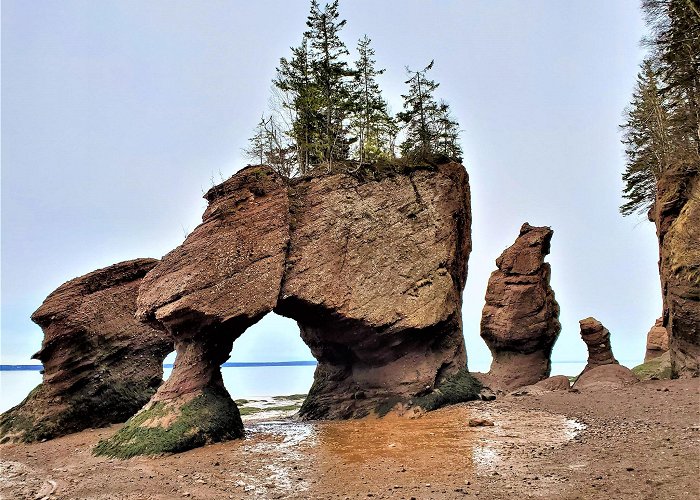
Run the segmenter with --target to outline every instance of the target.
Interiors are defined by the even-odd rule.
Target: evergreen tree
[[[386,101],[382,97],[376,77],[384,73],[384,69],[376,70],[375,52],[371,45],[371,39],[365,34],[358,42],[357,50],[358,54],[352,86],[352,99],[355,105],[352,121],[352,131],[357,135],[357,158],[360,163],[375,160],[379,157],[388,154],[388,147],[383,142],[382,131],[392,121],[388,114]]]
[[[318,90],[319,102],[318,110],[324,118],[315,142],[322,153],[322,159],[330,164],[333,160],[343,160],[348,158],[350,141],[347,135],[346,121],[352,109],[349,80],[354,75],[344,58],[350,53],[338,35],[347,22],[339,19],[338,0],[335,0],[321,9],[317,0],[312,0],[310,12],[307,22],[308,29],[304,36],[309,40],[310,52],[310,60],[314,78],[314,84]]]
[[[448,105],[445,101],[441,101],[438,107],[436,118],[435,143],[436,141],[434,152],[457,160],[461,161],[462,157],[462,150],[459,141],[459,124],[452,116]]]
[[[406,137],[401,146],[402,156],[414,156],[429,157],[433,151],[435,136],[435,122],[438,111],[438,106],[433,94],[439,84],[426,78],[426,73],[435,65],[433,60],[424,69],[417,71],[411,71],[407,66],[406,71],[411,76],[405,83],[409,85],[409,91],[407,95],[402,95],[404,102],[404,111],[397,114],[397,118],[406,125]]]
[[[272,116],[266,118],[262,116],[260,121],[256,127],[254,135],[249,141],[249,147],[244,150],[245,155],[262,165],[267,165],[271,167],[284,178],[288,179],[293,176],[296,162],[294,156],[294,146],[286,135],[277,124]]]
[[[660,95],[656,76],[651,60],[646,59],[638,76],[631,106],[626,111],[626,119],[623,125],[625,150],[627,158],[627,166],[622,178],[625,183],[623,198],[627,201],[620,208],[622,215],[628,215],[637,212],[646,212],[655,201],[656,184],[663,171],[667,169],[671,156],[671,149],[668,136],[668,111]]]
[[[700,9],[697,0],[642,0],[642,8],[652,35],[644,42],[650,49],[650,55],[645,63],[623,125],[627,165],[623,178],[625,184],[623,196],[627,200],[621,207],[621,212],[626,215],[649,208],[655,197],[657,181],[663,176],[671,176],[681,182],[700,173]]]
[[[281,104],[291,112],[291,129],[288,133],[293,139],[295,143],[299,173],[305,176],[310,170],[311,166],[320,162],[322,155],[318,140],[323,123],[323,116],[320,110],[321,99],[319,89],[315,81],[308,44],[308,39],[304,37],[300,46],[292,49],[292,56],[290,60],[282,58],[273,84],[285,95]]]

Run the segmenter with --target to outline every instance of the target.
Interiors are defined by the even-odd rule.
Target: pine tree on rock
[[[344,58],[350,53],[338,35],[347,22],[339,19],[338,0],[335,0],[321,9],[317,0],[312,0],[310,12],[307,22],[308,29],[304,36],[309,40],[311,66],[314,78],[314,83],[318,90],[319,103],[318,110],[323,116],[323,122],[319,129],[316,144],[322,155],[321,159],[329,165],[334,160],[344,160],[348,158],[351,141],[348,136],[346,122],[353,107],[350,96],[350,83],[353,73]]]
[[[626,111],[626,119],[623,125],[625,150],[627,158],[627,166],[623,175],[625,203],[620,208],[622,215],[629,215],[636,212],[645,213],[655,201],[656,184],[662,173],[668,167],[670,158],[670,143],[668,135],[668,110],[660,94],[657,78],[650,59],[646,59],[638,76],[631,106]]]
[[[404,111],[397,114],[397,118],[406,125],[406,137],[401,146],[402,155],[406,157],[420,157],[427,158],[434,152],[435,130],[435,123],[438,112],[438,105],[434,97],[434,92],[440,84],[426,78],[426,74],[435,65],[433,61],[420,71],[411,71],[407,66],[406,71],[411,76],[405,83],[409,85],[409,93],[402,96],[404,100]]]
[[[310,172],[311,166],[320,163],[323,153],[319,145],[319,138],[324,118],[320,111],[321,99],[319,88],[316,83],[310,55],[308,38],[304,37],[300,46],[292,49],[292,56],[289,60],[282,58],[273,84],[284,96],[281,103],[291,114],[291,131],[287,132],[293,139],[295,143],[299,174],[304,175]]]
[[[387,128],[393,121],[388,114],[387,103],[382,97],[380,88],[376,80],[377,76],[383,74],[385,70],[376,69],[375,51],[371,46],[371,39],[365,35],[357,44],[358,59],[355,64],[355,72],[352,84],[352,100],[355,104],[351,125],[351,130],[356,134],[357,140],[356,156],[360,163],[376,160],[381,157],[390,155],[388,144],[383,142]]]
[[[462,160],[462,149],[459,143],[459,125],[450,112],[449,106],[445,101],[441,101],[438,106],[435,123],[436,127],[435,147],[433,152],[460,161]]]

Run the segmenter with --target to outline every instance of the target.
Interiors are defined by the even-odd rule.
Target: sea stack
[[[668,343],[668,331],[663,325],[663,318],[658,318],[653,326],[649,331],[647,335],[646,351],[644,361],[645,363],[662,355],[667,352],[669,348]]]
[[[580,334],[588,349],[588,360],[584,372],[598,366],[610,364],[618,364],[618,361],[614,358],[610,342],[610,332],[599,321],[592,317],[587,318],[579,321],[580,325]]]
[[[551,369],[550,354],[561,329],[558,318],[559,308],[550,285],[551,266],[543,261],[549,252],[553,230],[548,227],[537,227],[524,223],[521,228],[519,235],[513,245],[506,249],[496,261],[498,269],[491,274],[486,291],[486,301],[481,318],[481,335],[492,353],[493,359],[489,372],[483,376],[483,381],[492,388],[507,391],[523,386],[534,384],[548,377]]]
[[[610,342],[610,331],[594,318],[590,317],[580,321],[581,336],[588,349],[588,362],[584,369],[575,381],[573,388],[580,390],[589,390],[601,387],[621,387],[639,381],[632,371],[618,363],[613,354]]]
[[[164,332],[141,323],[134,318],[138,290],[142,277],[159,262],[153,259],[137,259],[116,264],[69,281],[51,293],[31,317],[42,328],[44,335],[41,350],[33,356],[44,364],[43,381],[23,402],[4,413],[0,419],[1,441],[40,441],[83,430],[125,421],[149,400],[162,381],[164,357],[172,350],[172,341]]]
[[[223,386],[219,365],[227,359],[237,337],[271,310],[298,321],[302,337],[318,361],[313,385],[299,413],[302,419],[346,419],[419,407],[425,410],[478,397],[480,385],[468,374],[461,321],[462,294],[467,274],[467,262],[471,248],[471,216],[468,177],[463,165],[452,163],[372,171],[357,177],[344,172],[318,175],[287,182],[267,166],[250,166],[204,195],[209,203],[200,226],[145,277],[138,298],[138,317],[165,329],[174,337],[177,355],[172,375],[140,413],[134,416],[117,434],[97,446],[95,453],[122,457],[182,450],[210,442],[243,436],[243,429],[236,405]]]

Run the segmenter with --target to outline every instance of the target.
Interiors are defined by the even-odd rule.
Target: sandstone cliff
[[[700,376],[700,177],[697,173],[684,175],[668,173],[657,184],[657,194],[655,203],[650,212],[650,217],[656,224],[660,252],[659,267],[663,299],[663,325],[667,330],[669,338],[669,347],[673,375],[679,377]]]
[[[51,438],[86,429],[125,421],[148,401],[162,381],[162,361],[172,349],[172,342],[165,333],[145,325],[134,318],[138,288],[142,277],[158,263],[152,259],[138,259],[113,265],[67,282],[50,294],[31,318],[45,331],[41,350],[33,356],[44,364],[43,381],[22,403],[3,414],[0,420],[0,434],[3,440],[33,441]]]
[[[668,332],[663,325],[663,318],[658,318],[653,326],[649,331],[647,335],[646,351],[644,361],[647,362],[662,355],[667,352],[669,348],[668,343]]]
[[[510,390],[535,383],[548,377],[551,369],[550,354],[561,329],[559,321],[559,307],[549,284],[551,271],[549,264],[543,261],[549,251],[553,231],[547,227],[535,227],[524,223],[518,237],[512,246],[506,249],[496,261],[498,269],[491,274],[486,291],[486,303],[483,310],[481,324],[481,335],[491,351],[493,359],[489,372],[482,376],[482,380],[493,389]]]
[[[147,406],[110,440],[99,444],[96,453],[123,456],[181,450],[207,442],[242,436],[242,425],[234,402],[223,387],[219,366],[228,357],[235,338],[271,310],[298,321],[302,337],[318,360],[314,383],[299,415],[305,418],[352,418],[415,406],[427,409],[477,396],[479,385],[468,376],[461,324],[461,296],[467,273],[467,260],[471,249],[470,230],[471,219],[468,177],[462,165],[452,163],[385,173],[370,181],[339,173],[301,179],[288,186],[269,167],[247,167],[205,195],[209,203],[200,226],[144,278],[138,300],[138,316],[166,328],[175,340],[177,356],[172,375]]]

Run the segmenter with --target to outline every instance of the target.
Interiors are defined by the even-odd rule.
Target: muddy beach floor
[[[700,499],[700,380],[647,381],[628,388],[590,393],[553,392],[540,395],[506,396],[492,402],[476,402],[452,406],[413,420],[393,416],[385,419],[341,422],[297,422],[288,416],[269,421],[252,416],[246,420],[247,436],[245,440],[216,444],[176,455],[150,458],[137,457],[126,461],[92,457],[90,447],[118,430],[118,426],[88,431],[34,445],[5,445],[0,448],[0,497],[5,499],[137,499],[316,498],[435,499],[477,497],[484,499],[524,498],[589,499]],[[469,418],[484,418],[494,421],[494,427],[467,427]]]

